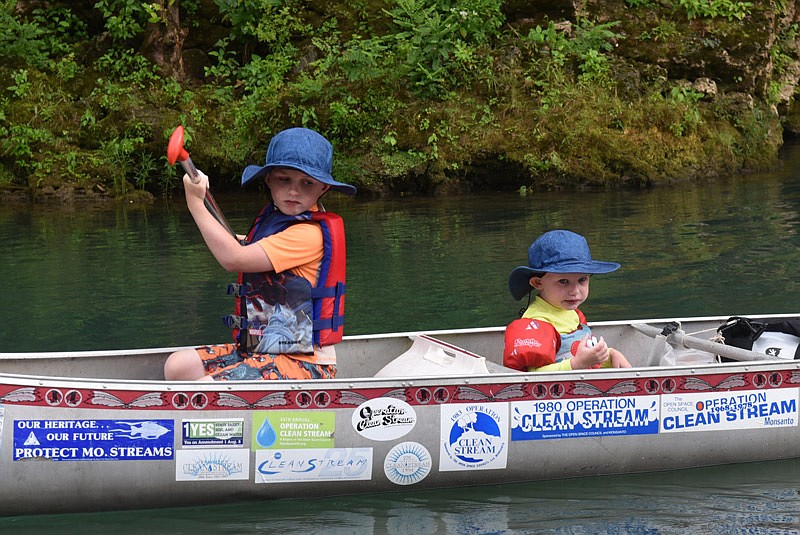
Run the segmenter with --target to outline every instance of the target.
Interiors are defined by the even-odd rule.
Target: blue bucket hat
[[[336,181],[331,174],[332,166],[333,148],[326,138],[313,130],[298,127],[284,130],[275,135],[270,142],[266,154],[266,162],[264,166],[250,165],[245,168],[242,174],[242,187],[254,179],[263,178],[273,167],[284,167],[298,170],[329,186],[333,189],[352,196],[357,192],[354,186]]]
[[[529,281],[532,276],[544,273],[577,273],[600,274],[612,272],[620,268],[620,263],[597,261],[592,259],[587,241],[583,236],[566,230],[553,230],[545,233],[535,240],[528,249],[529,266],[520,266],[513,269],[509,277],[509,288],[514,299],[519,300],[530,291]]]

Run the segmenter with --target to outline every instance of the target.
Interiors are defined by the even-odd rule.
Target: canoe
[[[168,382],[161,379],[164,359],[177,348],[45,353],[0,353],[0,515],[14,515],[170,507],[285,498],[301,498],[468,486],[653,471],[799,457],[798,396],[800,361],[779,359],[712,341],[725,317],[596,322],[591,328],[628,357],[634,368],[524,374],[502,367],[503,327],[352,336],[337,345],[339,374],[335,380],[314,381]],[[716,354],[733,361],[717,362]]]

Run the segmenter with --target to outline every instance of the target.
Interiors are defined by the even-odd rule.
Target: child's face
[[[312,178],[301,171],[289,168],[273,168],[266,177],[265,181],[270,190],[273,203],[283,214],[294,216],[307,211],[316,204],[318,200],[330,187]]]
[[[531,277],[530,283],[538,292],[539,297],[556,307],[568,310],[575,310],[589,297],[589,290],[590,275],[581,273],[546,273],[541,277]]]

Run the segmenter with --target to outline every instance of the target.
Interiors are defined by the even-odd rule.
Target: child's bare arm
[[[614,349],[609,350],[612,366],[612,367],[617,368],[628,368],[632,367],[632,366],[625,356],[618,350]]]

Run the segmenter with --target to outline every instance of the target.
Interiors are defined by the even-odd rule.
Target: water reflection
[[[258,534],[262,533],[360,535],[384,534],[389,535],[562,533],[568,534],[623,533],[795,533],[800,521],[800,460],[787,460],[667,472],[430,491],[414,491],[391,494],[296,501],[289,500],[146,511],[7,518],[0,518],[0,529],[5,533],[92,533],[113,526],[115,534],[140,533],[187,535],[209,531],[220,534]]]

